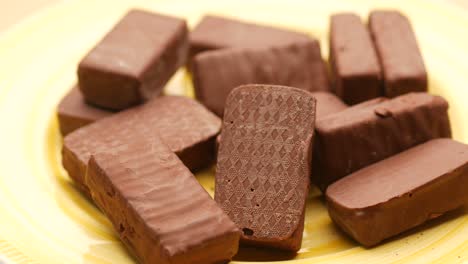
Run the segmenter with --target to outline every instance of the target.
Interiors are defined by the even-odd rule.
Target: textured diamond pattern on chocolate
[[[86,170],[86,166],[91,154],[109,150],[116,147],[131,143],[136,140],[145,139],[151,139],[158,135],[169,148],[179,156],[186,166],[193,170],[198,169],[210,163],[214,157],[214,143],[221,126],[221,120],[196,101],[186,97],[170,96],[164,96],[152,100],[146,104],[114,115],[76,131],[64,138],[63,161],[64,167],[82,190],[87,192],[87,188],[83,184],[83,178]]]
[[[308,192],[311,166],[311,142],[314,130],[316,102],[310,93],[294,88],[264,85],[246,85],[235,89],[227,99],[217,166],[215,199],[244,233],[242,240],[247,243],[293,250],[299,250],[301,242],[306,197]]]

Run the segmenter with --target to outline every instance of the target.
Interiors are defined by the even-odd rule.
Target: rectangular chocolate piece
[[[315,156],[313,177],[315,182],[323,192],[329,184],[362,168],[417,145],[432,139],[451,136],[450,124],[447,111],[449,105],[443,98],[425,93],[411,93],[386,101],[353,107],[336,114],[330,115],[323,119],[317,120],[316,127]]]
[[[76,131],[65,137],[62,153],[62,163],[70,176],[85,194],[89,194],[88,188],[84,184],[83,178],[86,171],[86,166],[91,155],[108,149],[118,143],[130,142],[144,138],[150,140],[158,134],[171,151],[175,152],[185,165],[190,169],[195,171],[208,165],[214,160],[215,139],[221,129],[221,120],[196,101],[187,97],[171,96],[163,96],[151,100],[146,104],[126,110]]]
[[[347,103],[352,105],[358,103],[374,98],[379,97],[383,95],[381,79],[381,71],[377,55],[368,29],[357,15],[350,13],[342,13],[331,16],[330,24],[330,45],[329,60],[331,65],[333,85],[336,93],[341,98]]]
[[[312,140],[314,128],[316,102],[311,93],[296,88],[268,85],[244,85],[233,90],[227,100],[222,131],[216,171],[215,200],[243,232],[241,242],[254,245],[296,251],[301,247],[304,224],[305,205],[309,189],[312,152]]]
[[[113,142],[121,145],[108,149],[105,153],[93,155],[90,160],[86,177],[86,183],[89,187],[93,200],[109,218],[124,243],[141,263],[176,264],[183,264],[218,263],[229,260],[237,253],[240,233],[236,226],[197,181],[193,174],[189,171],[171,150],[159,138],[155,137],[148,141]]]
[[[312,39],[285,46],[256,49],[228,49],[204,52],[194,58],[192,67],[194,84],[196,96],[202,103],[219,116],[223,116],[224,105],[229,92],[237,86],[248,84],[269,84],[290,86],[310,91],[329,91],[328,79],[325,66],[321,56],[319,42]]]
[[[87,102],[105,108],[116,110],[121,110],[141,103],[161,93],[163,87],[180,66],[185,64],[188,51],[188,31],[185,20],[138,10],[131,10],[80,62],[78,70],[79,85]]]
[[[203,51],[228,48],[263,48],[273,46],[280,46],[289,45],[301,41],[306,41],[310,39],[306,34],[268,26],[255,24],[223,17],[214,16],[208,15],[203,18],[190,34],[190,58]]]
[[[428,220],[439,216],[448,211],[459,207],[468,204],[468,146],[449,139],[435,139],[410,149],[358,171],[334,183],[327,189],[326,196],[329,213],[332,219],[348,234],[364,246],[373,246],[388,238],[421,224]]]
[[[58,106],[57,111],[59,126],[61,133],[64,136],[72,132],[77,129],[92,123],[98,120],[109,116],[113,114],[114,112],[95,107],[85,103],[84,99],[76,84],[60,102]]]
[[[386,97],[393,97],[410,92],[422,92],[427,91],[428,81],[427,74],[422,56],[418,46],[417,40],[412,28],[409,20],[403,15],[397,11],[373,11],[369,17],[369,27],[380,62],[382,68],[385,92]]]

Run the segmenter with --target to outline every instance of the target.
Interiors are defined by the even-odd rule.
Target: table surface
[[[0,5],[2,8],[0,11],[0,34],[2,33],[10,27],[24,19],[32,14],[38,10],[48,5],[60,2],[60,0],[18,0],[14,1],[8,0],[0,0]],[[462,8],[468,11],[468,0],[435,0],[433,1],[446,2],[453,4]]]

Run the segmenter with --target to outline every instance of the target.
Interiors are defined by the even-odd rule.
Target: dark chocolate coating
[[[212,163],[214,159],[215,138],[219,133],[221,126],[221,120],[196,101],[187,97],[171,96],[163,96],[151,100],[147,103],[119,113],[71,133],[64,138],[64,144],[62,152],[62,162],[64,167],[80,189],[87,195],[88,190],[83,181],[88,161],[92,154],[105,151],[118,143],[129,142],[143,138],[150,140],[158,134],[164,142],[182,161],[189,169],[196,171]]]
[[[348,104],[353,105],[377,97],[383,96],[381,77],[381,71],[377,55],[369,32],[367,28],[362,22],[359,16],[351,13],[342,13],[331,16],[330,24],[330,46],[329,59],[331,66],[333,84],[336,94],[344,100]]]
[[[319,42],[310,38],[309,40],[295,43],[290,45],[258,49],[227,49],[204,52],[194,58],[192,67],[194,84],[196,96],[202,103],[219,116],[222,116],[226,99],[229,93],[237,86],[248,84],[269,84],[289,86],[311,91],[329,91],[329,86],[326,68],[321,56]]]
[[[90,159],[86,177],[86,185],[90,188],[92,198],[104,213],[108,216],[123,242],[138,259],[141,263],[178,264],[218,263],[222,261],[229,260],[237,253],[240,233],[236,226],[197,181],[193,174],[189,171],[171,150],[158,137],[154,137],[150,140],[136,140],[125,142],[117,141],[103,153],[95,154]]]
[[[241,242],[254,245],[296,251],[301,247],[306,200],[309,189],[312,149],[312,139],[314,130],[316,101],[311,94],[303,90],[288,87],[268,85],[246,85],[234,89],[228,97],[223,122],[216,172],[215,199],[222,208],[243,232]]]
[[[330,93],[314,92],[313,96],[317,99],[316,120],[319,120],[325,118],[330,115],[343,111],[347,109],[361,109],[373,106],[389,99],[382,97],[375,98],[349,107],[345,105],[339,98],[334,95]],[[314,172],[311,176],[311,182],[314,184],[319,185],[319,174]],[[320,154],[317,147],[315,147],[313,156],[314,158],[313,162],[313,166],[319,166],[315,165],[319,159],[318,157]],[[313,169],[313,171],[317,171],[317,169]],[[313,140],[316,141],[316,139]]]
[[[274,46],[282,46],[292,44],[301,41],[306,41],[310,39],[306,34],[269,26],[255,24],[227,18],[208,15],[203,18],[190,34],[190,58],[203,51],[227,48],[247,48],[251,49],[262,48]]]
[[[172,17],[132,9],[83,59],[79,64],[78,75],[80,88],[87,102],[105,108],[116,110],[121,110],[141,103],[160,94],[165,84],[180,67],[185,64],[188,51],[188,30],[184,20]]]
[[[57,109],[57,114],[59,123],[59,127],[62,135],[65,136],[70,133],[77,129],[92,123],[98,120],[109,116],[113,114],[114,112],[98,108],[85,103],[83,96],[81,94],[77,85],[75,85],[65,96],[60,102]]]
[[[330,185],[326,192],[327,203],[330,216],[344,231],[364,246],[373,246],[388,238],[421,224],[446,212],[464,205],[468,204],[468,146],[449,139],[435,139],[410,149],[358,171]]]
[[[385,90],[384,92],[386,97],[393,97],[410,92],[422,92],[427,91],[428,83],[428,78],[423,59],[414,33],[409,20],[403,15],[397,11],[373,11],[369,17],[369,27],[380,62],[383,73],[384,86]]]
[[[313,177],[315,182],[322,191],[330,184],[339,179],[364,167],[389,157],[414,146],[435,138],[450,137],[451,133],[448,115],[448,104],[443,98],[425,93],[410,93],[390,100],[363,106],[352,107],[337,114],[330,115],[323,119],[317,120],[316,127],[315,156]]]

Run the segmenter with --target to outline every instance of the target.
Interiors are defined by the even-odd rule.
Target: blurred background
[[[0,10],[0,34],[4,31],[9,27],[22,20],[36,11],[47,6],[48,5],[56,3],[61,2],[60,0],[17,0],[13,1],[9,0],[0,0],[0,6],[2,7]],[[448,2],[460,7],[468,11],[468,0],[427,0],[429,1]],[[390,1],[388,0],[381,0],[384,1]],[[89,0],[82,0],[85,1]]]

